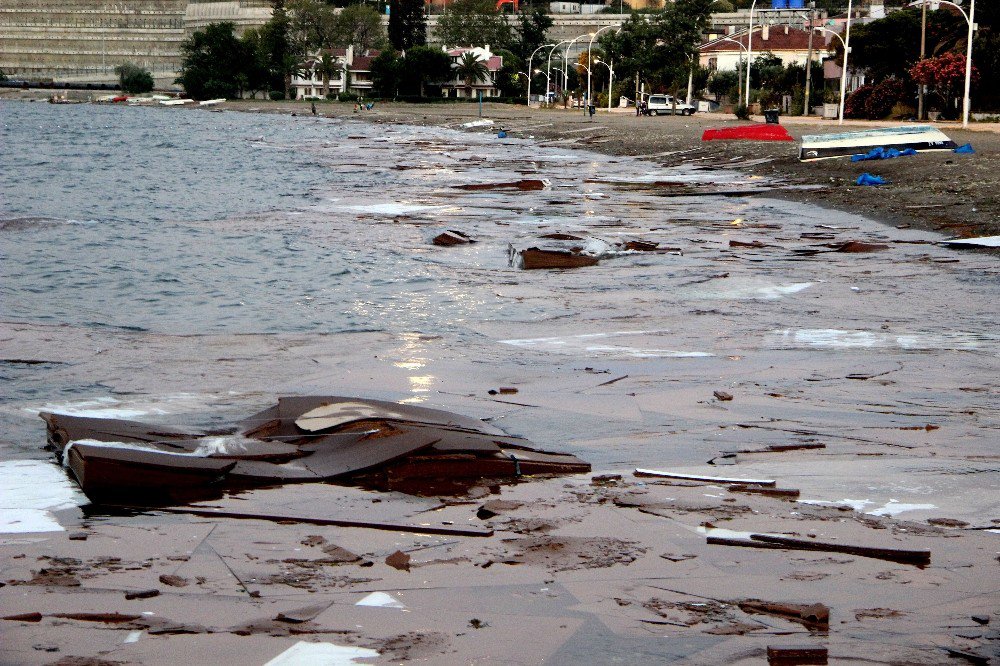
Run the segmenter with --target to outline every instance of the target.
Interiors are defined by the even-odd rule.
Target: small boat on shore
[[[894,149],[900,151],[911,149],[918,152],[934,150],[938,151],[953,150],[958,145],[942,132],[932,126],[902,126],[831,134],[803,136],[799,153],[799,161],[808,161],[835,158],[868,153],[875,148]]]

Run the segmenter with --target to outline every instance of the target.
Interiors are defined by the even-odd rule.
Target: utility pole
[[[809,2],[808,47],[808,53],[806,67],[806,75],[803,116],[808,116],[810,112],[811,75],[813,60],[813,40],[814,32],[813,25],[815,17],[815,1]]]
[[[921,30],[921,37],[920,56],[919,61],[925,60],[926,37],[927,2],[922,3]],[[918,85],[918,104],[917,119],[921,122],[924,118],[924,104],[925,84]]]

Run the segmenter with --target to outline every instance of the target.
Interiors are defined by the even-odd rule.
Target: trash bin
[[[763,111],[763,116],[764,114],[766,124],[779,124],[779,109],[768,109]]]
[[[594,116],[596,112],[596,106],[593,104],[589,104],[588,107],[589,114],[590,116]]]

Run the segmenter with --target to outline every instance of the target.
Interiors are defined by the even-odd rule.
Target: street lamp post
[[[847,67],[848,47],[844,39],[836,32],[821,26],[817,26],[813,29],[817,32],[823,32],[828,33],[840,40],[844,50],[844,65],[842,69],[841,82],[841,96],[838,114],[838,124],[843,124],[844,102],[844,92],[846,88]]]
[[[594,63],[602,64],[608,67],[609,73],[608,100],[608,111],[610,114],[612,105],[611,101],[612,97],[613,79],[613,64],[609,63],[605,63],[598,58],[594,60]]]
[[[852,0],[848,0],[848,12],[846,28],[846,36],[843,40],[844,52],[843,70],[841,79],[840,96],[839,117],[838,124],[843,124],[844,107],[845,103],[848,60],[850,49],[850,33],[852,14]]]
[[[566,41],[565,40],[553,45],[549,52],[546,73],[547,78],[546,101],[547,103],[551,95],[551,62],[552,54],[556,48],[557,48]]]
[[[580,35],[568,41],[564,53],[563,73],[564,79],[567,83],[566,87],[568,87],[568,53],[572,45],[578,40],[591,35],[593,33],[585,33],[587,34]]]
[[[610,29],[616,26],[611,25],[608,26],[605,26],[592,33],[588,46],[588,66],[593,66],[592,65],[591,54],[592,46],[596,37],[604,30]],[[587,98],[587,103],[590,104],[592,91],[591,84],[591,75],[590,68],[588,67]],[[622,30],[619,26],[618,31]]]
[[[963,127],[968,127],[970,111],[970,94],[972,59],[972,47],[974,32],[977,27],[975,23],[975,0],[971,0],[968,15],[957,3],[946,0],[934,0],[940,4],[946,4],[955,7],[960,12],[967,22],[968,28],[965,71],[965,76],[963,106]],[[907,6],[914,6],[919,4],[924,5],[930,0],[916,0]]]
[[[537,52],[543,48],[553,46],[552,44],[544,44],[535,49],[529,58],[528,68],[528,76],[527,99],[528,108],[530,109],[531,95],[530,96],[531,91],[532,67],[532,61],[534,56]]]
[[[753,0],[750,10],[747,46],[747,67],[745,91],[744,97],[745,103],[749,108],[750,92],[750,70],[752,54],[753,14],[757,0]]]

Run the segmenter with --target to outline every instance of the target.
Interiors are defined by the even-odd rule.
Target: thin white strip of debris
[[[366,662],[359,662],[358,659],[365,659],[378,657],[380,653],[375,650],[350,646],[341,646],[330,643],[313,643],[300,641],[263,665],[266,666],[347,666]]]
[[[712,483],[775,486],[777,481],[769,479],[754,479],[722,477],[696,475],[664,471],[637,468],[634,473],[637,476],[644,476],[669,478],[693,481],[700,481]]]
[[[979,237],[969,238],[944,240],[939,243],[952,246],[967,246],[990,247],[1000,247],[1000,235],[996,236]]]

